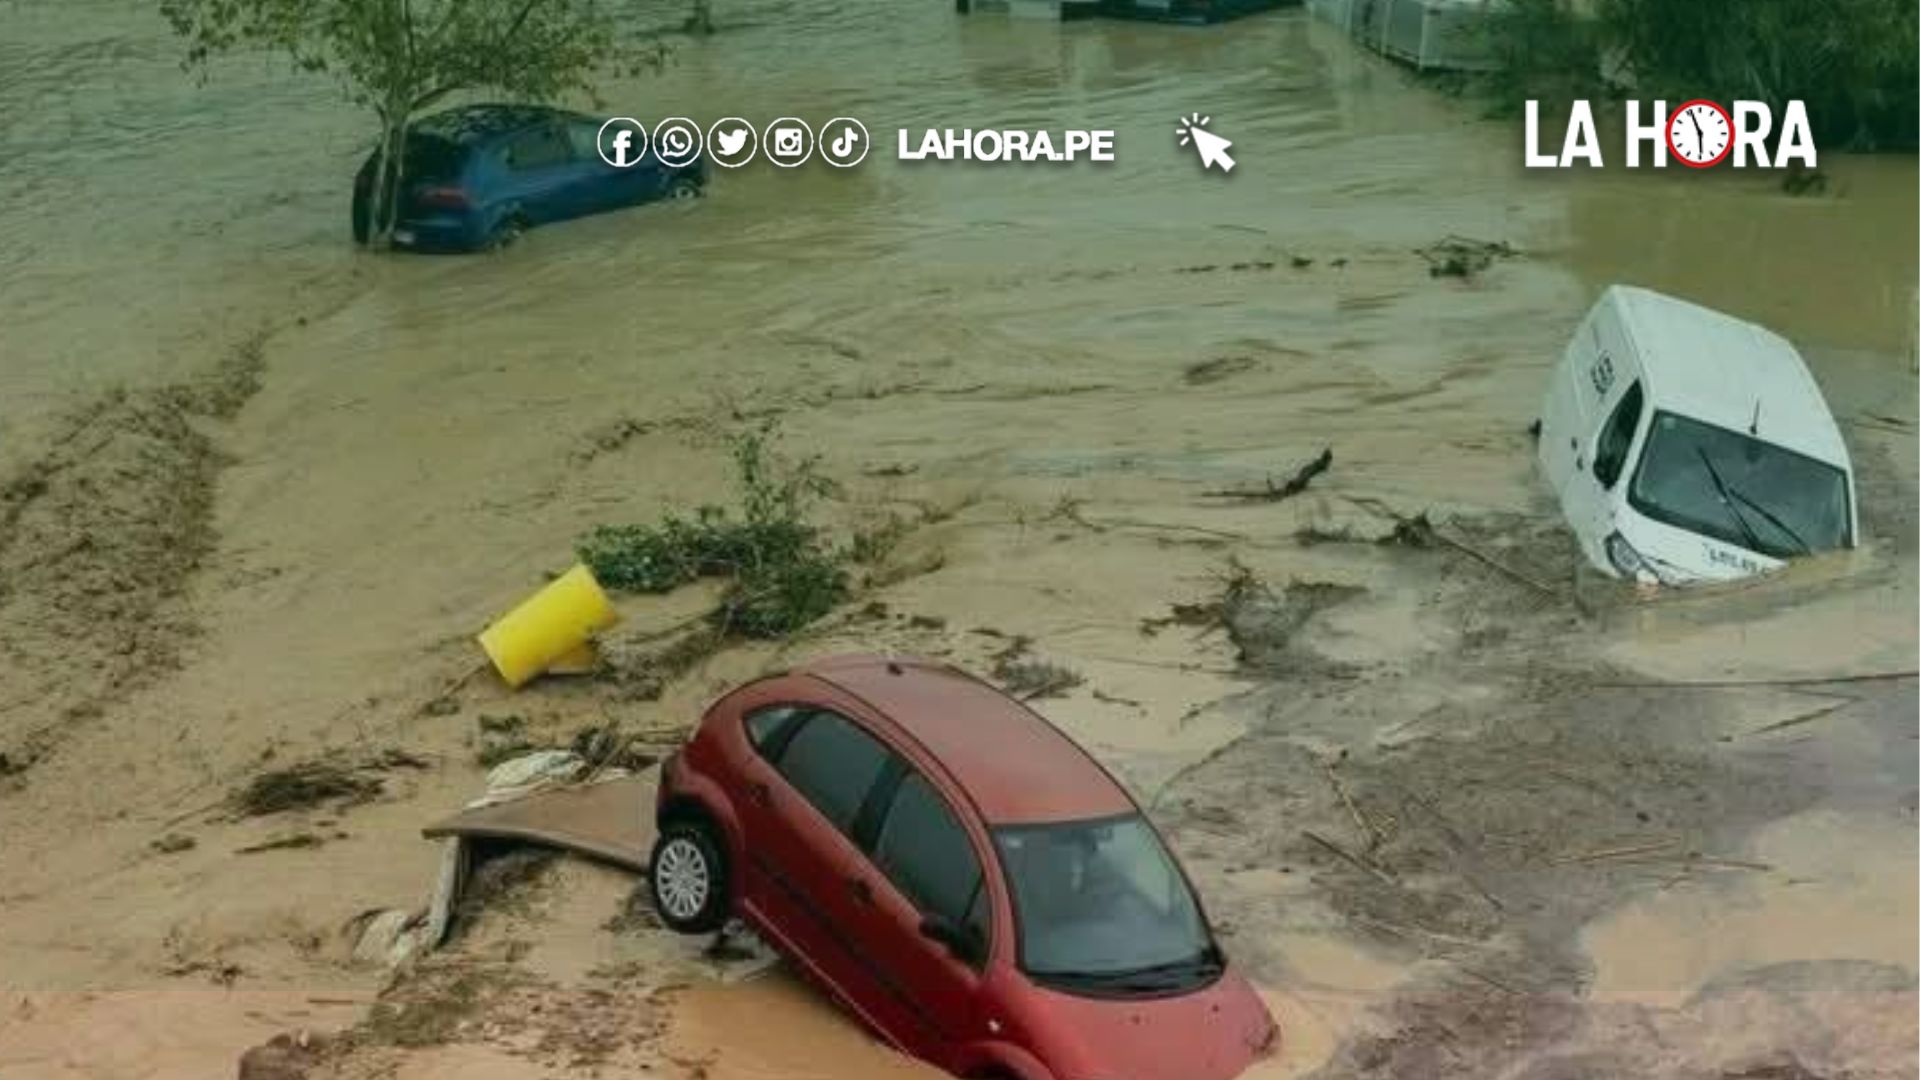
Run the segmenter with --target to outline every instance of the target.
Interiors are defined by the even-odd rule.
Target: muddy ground
[[[753,5],[658,80],[608,90],[634,114],[704,113],[723,85],[742,114],[859,109],[873,130],[1004,115],[1113,124],[1129,152],[1104,173],[914,169],[881,161],[848,176],[743,173],[704,200],[542,230],[499,258],[364,259],[344,250],[340,192],[362,148],[360,121],[276,68],[239,63],[199,90],[180,78],[162,28],[124,3],[84,0],[52,14],[11,8],[18,144],[0,176],[78,193],[58,206],[0,201],[0,283],[9,311],[0,396],[0,1067],[8,1078],[230,1075],[241,1052],[284,1032],[349,1033],[280,1049],[316,1076],[916,1076],[781,973],[745,983],[629,910],[630,878],[569,860],[529,867],[469,919],[451,948],[399,978],[348,954],[363,913],[423,902],[438,854],[417,832],[476,793],[490,755],[612,724],[641,755],[667,751],[714,693],[791,657],[862,647],[930,652],[1049,691],[1036,700],[1148,801],[1288,1035],[1272,1076],[1847,1078],[1915,1076],[1915,586],[1914,163],[1833,158],[1827,195],[1788,199],[1759,176],[1523,175],[1515,128],[1483,119],[1293,12],[1202,33],[1094,23],[1063,28],[844,4],[797,24],[782,4]],[[1527,434],[1549,362],[1599,286],[1615,279],[1665,287],[1776,326],[1804,346],[1859,465],[1864,547],[1761,582],[1689,594],[1636,595],[1581,571],[1532,470]],[[728,436],[768,418],[838,486],[819,514],[835,537],[879,529],[896,541],[855,575],[856,595],[801,635],[663,664],[658,635],[710,606],[712,585],[622,599],[605,672],[510,693],[475,668],[474,632],[567,561],[582,532],[726,497]],[[1241,171],[1216,185],[1151,149],[1198,98],[1238,137]],[[1510,243],[1516,252],[1463,277],[1434,277],[1419,250],[1452,233]],[[1331,466],[1284,502],[1216,495],[1282,481],[1327,449]],[[85,239],[90,206],[128,206],[112,248]],[[89,150],[121,139],[145,172],[91,169]],[[150,122],[126,130],[89,120],[138,107]]]

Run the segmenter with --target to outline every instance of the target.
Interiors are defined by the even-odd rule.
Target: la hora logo
[[[1756,101],[1735,101],[1730,110],[1711,100],[1693,99],[1670,111],[1666,101],[1653,101],[1649,111],[1637,99],[1624,102],[1625,165],[1630,168],[1642,167],[1642,154],[1650,151],[1651,167],[1667,168],[1670,158],[1687,167],[1705,169],[1728,163],[1734,168],[1784,168],[1797,164],[1817,168],[1817,155],[1803,101],[1793,100],[1785,106],[1774,151],[1769,154],[1769,137],[1773,134],[1774,116],[1768,103]],[[1525,103],[1525,166],[1531,168],[1604,167],[1605,161],[1591,105],[1587,100],[1572,101],[1558,155],[1541,149],[1539,102],[1530,100]]]

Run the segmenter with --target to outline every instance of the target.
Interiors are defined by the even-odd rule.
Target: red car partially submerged
[[[963,1077],[1003,1080],[1228,1080],[1270,1049],[1278,1031],[1262,1002],[1222,955],[1185,873],[1127,792],[1079,746],[1027,707],[955,668],[923,660],[847,657],[824,661],[740,686],[709,709],[689,743],[662,768],[651,889],[662,921],[681,933],[715,932],[732,915],[743,918],[890,1044]]]

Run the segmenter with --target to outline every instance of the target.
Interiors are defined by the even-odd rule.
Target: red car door
[[[870,921],[875,876],[850,837],[879,780],[891,770],[892,755],[876,738],[845,717],[826,710],[809,709],[775,731],[743,769],[746,793],[741,812],[748,878],[746,890],[778,943],[873,1029],[904,1050],[912,1045],[911,1019],[873,954],[864,924]],[[751,741],[756,719],[748,718]]]
[[[902,763],[894,777],[883,780],[880,805],[864,837],[877,882],[867,928],[870,943],[916,1019],[917,1053],[954,1072],[976,1065],[959,1057],[961,1046],[990,1036],[982,998],[982,972],[990,953],[991,899],[977,848],[950,802],[921,773]]]
[[[808,713],[803,706],[774,705],[748,711],[744,725],[751,751],[738,763],[742,791],[735,803],[740,822],[742,857],[736,889],[741,903],[782,947],[810,965],[823,946],[794,885],[796,852],[804,845],[792,819],[803,800],[782,781],[773,765]]]

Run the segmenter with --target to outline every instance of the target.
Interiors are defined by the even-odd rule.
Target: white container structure
[[[1422,70],[1487,70],[1493,66],[1485,29],[1489,14],[1501,0],[1309,0],[1308,7],[1320,18],[1340,28],[1365,46]]]

